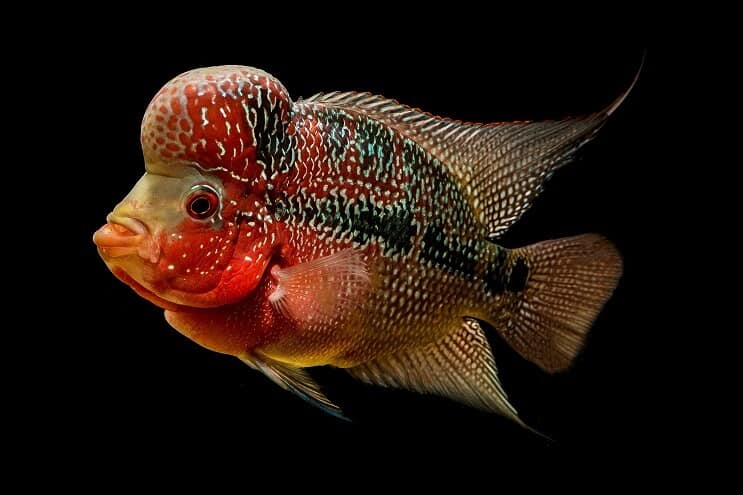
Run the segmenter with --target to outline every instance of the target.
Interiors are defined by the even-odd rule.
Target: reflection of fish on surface
[[[517,249],[504,249],[493,241],[522,216],[540,191],[545,180],[595,134],[630,90],[600,113],[557,121],[471,124],[434,117],[391,100],[364,93],[328,93],[293,102],[280,82],[263,71],[239,65],[192,70],[173,79],[154,97],[143,119],[141,137],[147,172],[93,237],[112,273],[146,299],[165,309],[166,320],[180,332],[209,349],[239,357],[279,384],[333,414],[343,415],[302,368],[323,365],[338,366],[364,382],[440,395],[520,421],[499,382],[494,358],[480,322],[488,322],[519,354],[550,373],[565,369],[580,349],[588,330],[622,274],[620,256],[610,242],[595,234],[547,241]]]

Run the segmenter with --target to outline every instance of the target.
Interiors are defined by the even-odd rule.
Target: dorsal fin
[[[555,170],[570,160],[577,149],[590,140],[631,91],[639,75],[639,70],[630,87],[608,107],[591,115],[554,121],[536,122],[502,122],[489,124],[469,123],[437,117],[423,111],[403,105],[394,100],[368,93],[336,92],[315,95],[302,102],[358,113],[392,127],[440,161],[459,182],[479,220],[487,229],[490,237],[497,237],[507,230],[529,207],[542,188],[543,184]]]

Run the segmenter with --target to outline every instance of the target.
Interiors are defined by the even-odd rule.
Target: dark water
[[[111,62],[96,64],[96,75],[103,83],[90,89],[98,102],[92,107],[79,103],[78,117],[91,123],[83,138],[91,144],[76,165],[97,184],[77,192],[85,198],[68,235],[74,245],[69,270],[86,288],[75,291],[61,280],[55,302],[65,310],[56,314],[68,329],[64,337],[63,365],[43,379],[39,394],[48,396],[56,434],[62,434],[61,444],[76,443],[98,461],[131,448],[154,466],[160,458],[182,458],[190,462],[230,455],[238,463],[254,467],[269,459],[349,461],[361,455],[368,466],[403,466],[413,458],[433,466],[453,463],[494,466],[502,459],[564,458],[566,451],[595,457],[620,450],[649,457],[659,447],[663,420],[654,410],[664,399],[664,370],[652,345],[663,331],[651,295],[656,291],[662,254],[652,247],[664,220],[655,182],[667,165],[653,161],[654,106],[652,97],[658,62],[651,50],[635,91],[574,164],[558,171],[534,206],[501,240],[505,246],[518,246],[546,239],[597,231],[615,242],[625,258],[625,275],[595,325],[584,352],[569,372],[552,377],[523,361],[495,336],[492,342],[504,385],[525,421],[555,440],[548,442],[499,417],[480,413],[440,399],[358,385],[341,373],[320,369],[319,378],[329,386],[330,394],[357,420],[353,423],[340,422],[287,393],[235,359],[206,351],[171,329],[158,310],[113,278],[98,258],[90,238],[107,214],[144,171],[138,138],[140,120],[150,98],[170,77],[193,67],[228,63],[253,65],[278,76],[295,99],[324,90],[363,90],[379,93],[436,114],[471,121],[547,119],[596,111],[611,101],[631,82],[642,55],[642,47],[578,47],[556,43],[547,49],[484,50],[480,39],[471,51],[464,40],[450,57],[434,43],[415,51],[369,46],[356,53],[351,49],[293,53],[269,47],[199,49],[153,57],[136,49],[112,49]]]

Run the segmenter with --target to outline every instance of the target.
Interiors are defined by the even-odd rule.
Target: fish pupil
[[[209,199],[204,196],[202,196],[194,199],[191,204],[191,210],[198,215],[203,215],[207,213],[211,207]]]
[[[201,186],[197,192],[188,198],[187,207],[188,212],[191,217],[202,220],[211,216],[216,212],[219,202],[217,194],[208,187],[206,186]]]

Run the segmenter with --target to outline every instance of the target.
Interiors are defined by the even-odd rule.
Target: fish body
[[[498,380],[495,362],[481,322],[487,322],[524,357],[551,373],[566,368],[582,345],[586,333],[621,275],[621,258],[609,241],[591,234],[509,250],[494,241],[527,210],[547,178],[593,136],[626,95],[604,110],[585,117],[552,122],[472,124],[438,118],[379,96],[363,93],[329,93],[294,102],[279,81],[257,68],[224,66],[188,71],[169,82],[153,99],[143,118],[141,139],[147,172],[93,238],[113,274],[165,311],[167,322],[204,347],[240,358],[287,389],[334,414],[343,415],[303,368],[326,365],[343,368],[362,381],[440,395],[520,421]]]

